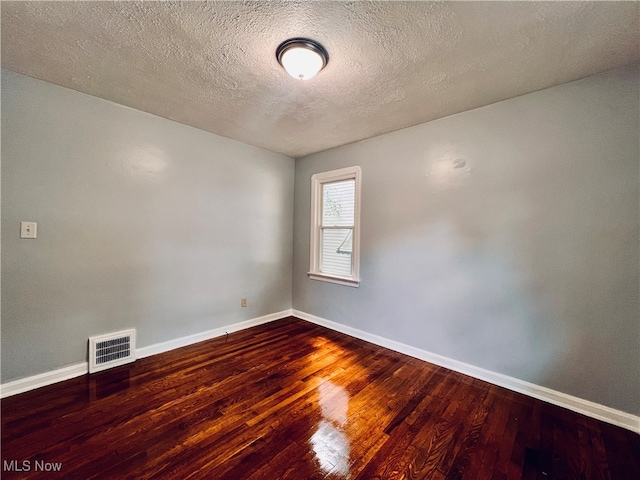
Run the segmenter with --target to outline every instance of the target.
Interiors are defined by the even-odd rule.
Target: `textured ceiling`
[[[242,2],[2,2],[2,67],[295,158],[570,81],[640,60],[639,2],[360,2],[258,1]],[[283,40],[301,35],[320,41],[330,53],[329,65],[316,77],[304,83],[288,76],[275,60],[275,49]]]

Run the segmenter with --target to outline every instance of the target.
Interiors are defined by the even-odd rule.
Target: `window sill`
[[[348,277],[343,277],[318,273],[308,272],[308,277],[313,280],[317,280],[358,288],[361,280]]]

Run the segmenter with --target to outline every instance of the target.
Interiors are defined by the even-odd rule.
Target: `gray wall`
[[[138,329],[138,346],[142,347],[286,309],[291,307],[291,275],[294,160],[34,79],[2,71],[2,383],[86,360],[87,336],[133,327]],[[19,222],[23,220],[38,222],[38,239],[19,240]],[[240,297],[249,297],[249,308],[240,308]]]
[[[639,106],[638,67],[621,69],[300,159],[296,165],[294,240],[293,308],[435,353],[636,414],[640,413],[639,278]],[[350,165],[362,167],[361,287],[357,289],[308,279],[309,255],[310,175]]]

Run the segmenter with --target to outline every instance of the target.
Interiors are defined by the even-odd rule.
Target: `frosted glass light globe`
[[[294,78],[302,80],[307,80],[313,77],[323,68],[324,64],[323,58],[316,52],[303,47],[296,47],[286,50],[283,54],[281,60],[281,64],[289,74]]]

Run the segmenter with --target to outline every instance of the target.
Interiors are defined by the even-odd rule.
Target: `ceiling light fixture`
[[[281,43],[276,50],[276,57],[281,66],[294,78],[302,80],[307,80],[313,77],[327,65],[329,57],[327,52],[324,47],[317,42],[304,38],[292,38]]]

